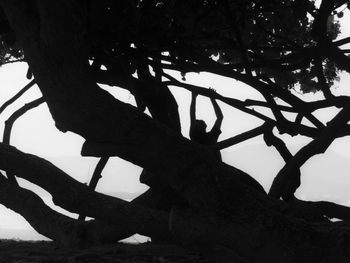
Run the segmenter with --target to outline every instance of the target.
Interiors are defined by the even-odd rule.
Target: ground
[[[101,262],[106,263],[164,263],[211,263],[212,261],[204,257],[201,253],[173,245],[157,244],[146,243],[142,244],[130,244],[118,243],[118,244],[86,249],[60,248],[52,242],[41,241],[36,242],[28,241],[4,240],[0,240],[0,263],[48,263],[85,263],[92,262],[97,263]]]

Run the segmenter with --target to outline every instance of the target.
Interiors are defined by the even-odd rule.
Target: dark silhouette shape
[[[215,99],[211,98],[210,99],[214,108],[215,113],[217,118],[212,128],[209,132],[206,132],[207,124],[202,120],[196,119],[196,99],[198,94],[192,92],[192,97],[190,109],[190,116],[191,120],[190,131],[190,136],[191,140],[203,145],[207,146],[211,146],[216,144],[221,133],[221,126],[223,119],[223,115],[221,110],[218,104]],[[221,157],[220,150],[214,148],[213,151],[219,160],[221,161]],[[216,91],[210,89],[214,92]]]

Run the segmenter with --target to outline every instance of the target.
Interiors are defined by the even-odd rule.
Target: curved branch
[[[339,130],[342,130],[346,125],[350,118],[350,104],[349,104],[341,110],[328,124],[326,128],[312,141],[296,153],[293,158],[289,160],[286,164],[279,172],[274,180],[270,190],[269,195],[279,199],[282,196],[289,196],[293,194],[297,188],[288,188],[292,185],[291,181],[296,181],[298,174],[294,172],[301,167],[309,158],[317,154],[325,152],[328,147],[333,141],[333,140],[339,136]]]
[[[265,143],[269,146],[274,146],[276,149],[280,154],[286,163],[288,163],[293,157],[286,145],[281,139],[274,135],[272,129],[274,127],[267,127],[265,130],[264,137]],[[291,178],[286,186],[289,189],[297,189],[300,185],[300,175],[301,177],[300,169],[296,168],[293,172],[293,178]],[[294,200],[295,199],[293,190],[289,191],[285,192],[287,193],[283,193],[283,199],[286,201]]]
[[[0,202],[4,205],[25,217],[30,224],[40,233],[60,243],[67,245],[71,245],[72,243],[76,243],[77,236],[73,234],[78,231],[71,231],[75,228],[73,219],[67,217],[47,207],[39,197],[30,191],[14,185],[7,180],[6,180],[4,176],[0,175]],[[61,230],[66,229],[66,232]]]
[[[78,221],[57,212],[53,210],[44,203],[41,198],[31,191],[14,185],[7,180],[0,174],[0,203],[25,217],[32,227],[41,234],[64,246],[74,246],[85,247],[97,244],[113,243],[132,235],[134,233],[125,228],[120,228],[119,226],[110,224],[96,220],[93,220],[84,222]]]
[[[13,113],[5,122],[5,126],[3,138],[3,143],[8,144],[10,144],[10,140],[12,128],[14,123],[17,119],[23,115],[28,111],[36,107],[45,102],[45,99],[42,97],[31,102],[26,104],[22,107]]]
[[[13,113],[5,123],[5,126],[3,136],[3,143],[8,144],[10,144],[10,140],[12,128],[15,121],[24,114],[28,111],[38,106],[45,101],[43,97],[40,98],[35,100],[29,103],[28,103]],[[17,185],[18,185],[18,183],[16,179],[14,174],[7,172],[6,174],[9,180],[13,183]]]
[[[10,99],[3,104],[0,108],[0,114],[10,105],[14,102],[20,97],[36,83],[35,79],[34,79],[31,81],[26,85],[16,94]]]
[[[279,138],[274,135],[272,129],[274,128],[272,127],[267,127],[265,130],[264,135],[264,139],[267,146],[274,146],[278,151],[286,163],[287,162],[293,157],[293,156],[288,149],[285,143]]]
[[[141,207],[136,204],[129,205],[129,202],[93,191],[87,186],[77,181],[47,161],[34,155],[24,153],[9,145],[0,144],[0,169],[14,173],[19,177],[27,180],[41,187],[49,192],[53,197],[53,202],[57,205],[73,213],[80,213],[100,220],[112,224],[117,224],[123,229],[129,230],[132,233],[138,233],[146,235],[170,235],[168,228],[168,214],[154,210]]]

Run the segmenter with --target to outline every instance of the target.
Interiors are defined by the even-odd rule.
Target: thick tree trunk
[[[99,88],[90,77],[87,65],[87,57],[84,52],[87,48],[86,44],[80,34],[84,28],[79,27],[79,23],[73,23],[75,15],[70,1],[40,2],[35,10],[28,9],[29,3],[20,1],[3,1],[3,4],[19,40],[24,48],[26,58],[47,103],[58,128],[64,131],[72,131],[86,138],[90,145],[100,149],[100,155],[115,155],[139,165],[156,174],[162,174],[164,181],[169,184],[178,192],[184,195],[193,206],[202,209],[213,209],[226,203],[228,207],[242,207],[242,203],[233,204],[234,200],[225,200],[230,191],[243,198],[254,200],[239,182],[232,183],[232,188],[224,194],[225,199],[221,198],[223,187],[220,186],[220,177],[227,174],[227,170],[220,165],[206,147],[195,146],[189,141],[169,129],[165,126],[153,120],[133,107],[116,100],[106,92]]]

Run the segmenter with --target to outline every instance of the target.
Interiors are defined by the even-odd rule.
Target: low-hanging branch
[[[133,229],[133,233],[138,233],[148,235],[155,233],[160,233],[169,234],[167,230],[168,220],[168,214],[141,207],[136,204],[129,205],[129,202],[93,191],[87,186],[77,181],[48,161],[34,155],[24,153],[11,146],[0,143],[0,154],[2,157],[0,160],[0,169],[6,171],[14,173],[19,177],[29,181],[41,187],[49,192],[53,197],[53,202],[57,205],[73,213],[79,213],[112,224],[117,224],[122,228],[129,229]]]
[[[25,218],[36,231],[60,244],[64,246],[77,246],[81,247],[90,246],[97,244],[112,243],[116,242],[133,234],[135,234],[126,228],[121,228],[117,225],[111,224],[97,220],[93,220],[82,222],[69,217],[55,211],[49,207],[34,193],[29,190],[16,186],[11,183],[0,173],[0,203],[25,217]]]
[[[43,201],[36,195],[30,191],[14,185],[1,174],[0,175],[0,202],[4,205],[25,217],[28,222],[40,233],[47,237],[51,238],[61,244],[71,244],[76,242],[72,241],[77,237],[73,233],[78,231],[72,231],[74,227],[74,221],[70,218],[59,213],[47,207]],[[62,230],[66,229],[66,231]]]
[[[83,184],[78,182],[46,160],[33,155],[24,153],[11,146],[0,143],[0,153],[2,157],[0,160],[0,169],[13,171],[20,177],[29,181],[43,188],[52,194],[54,203],[70,211],[83,213],[92,217],[99,219],[104,222],[118,226],[122,233],[137,233],[149,236],[172,237],[176,240],[195,242],[196,244],[207,243],[209,244],[214,243],[237,248],[244,251],[244,246],[241,245],[241,241],[238,237],[248,228],[253,232],[258,230],[248,224],[243,225],[237,224],[233,224],[219,219],[213,224],[214,217],[209,223],[201,216],[195,214],[190,215],[181,209],[172,209],[169,213],[140,206],[136,203],[124,201],[118,198],[108,196],[93,191]],[[16,203],[12,207],[20,204]],[[254,242],[253,238],[250,242]]]

